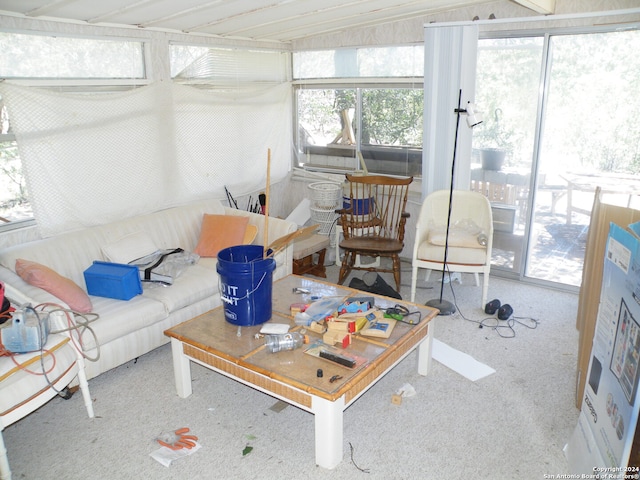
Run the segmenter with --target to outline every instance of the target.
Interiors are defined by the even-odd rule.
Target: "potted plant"
[[[500,108],[496,108],[494,112],[493,118],[489,118],[479,126],[479,131],[474,137],[474,141],[478,142],[481,162],[483,170],[501,170],[508,152],[511,146],[511,138],[512,132],[505,129],[501,121],[502,111]]]

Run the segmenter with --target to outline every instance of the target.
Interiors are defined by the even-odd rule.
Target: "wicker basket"
[[[339,215],[335,213],[335,209],[322,209],[311,207],[311,219],[313,224],[318,224],[319,228],[318,233],[325,235],[330,235],[335,227],[335,223]]]
[[[340,206],[342,199],[342,187],[340,184],[333,182],[315,182],[308,185],[310,192],[311,207],[316,209],[325,210],[334,210]]]

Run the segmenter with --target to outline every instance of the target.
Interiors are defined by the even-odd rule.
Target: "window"
[[[12,222],[19,222],[31,219],[32,214],[28,199],[24,177],[22,174],[21,162],[18,154],[16,141],[10,138],[13,136],[2,134],[0,137],[0,178],[2,178],[3,189],[0,193],[0,225]]]
[[[360,147],[367,164],[369,170],[381,173],[399,174],[416,176],[421,174],[422,157],[423,95],[423,89],[375,88],[361,90],[361,132]]]
[[[177,45],[171,45],[170,49],[171,67],[171,75],[174,80],[186,83],[204,85],[210,88],[220,88],[277,85],[289,81],[289,53],[280,51],[224,48],[212,48],[199,46]]]
[[[139,41],[121,41],[21,34],[0,31],[0,78],[62,79],[140,79],[145,77],[143,47],[143,43]]]
[[[297,96],[298,116],[298,163],[312,169],[317,168],[356,169],[362,167],[357,151],[361,153],[368,171],[379,173],[406,175],[420,175],[421,169],[423,90],[406,88],[356,88],[352,89],[300,89]]]
[[[381,78],[422,77],[424,72],[424,49],[422,45],[405,46],[375,47],[329,50],[293,52],[293,75],[295,79],[362,78]]]
[[[421,172],[423,115],[423,46],[350,49],[294,53],[293,59],[296,96],[297,133],[296,138],[297,165],[310,169],[336,171],[360,169],[364,167],[370,172],[390,174],[419,176]]]
[[[54,86],[80,92],[98,88],[104,91],[119,89],[146,82],[144,42],[125,39],[94,39],[9,32],[0,32],[0,78],[46,87]],[[12,131],[6,108],[0,99],[1,122],[0,139],[0,183],[3,187],[0,193],[0,230],[14,228],[34,219],[15,136]]]

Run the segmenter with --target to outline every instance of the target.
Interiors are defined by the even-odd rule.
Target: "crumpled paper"
[[[396,394],[400,396],[405,398],[415,396],[416,392],[413,386],[408,383],[406,383],[400,387],[396,392]]]

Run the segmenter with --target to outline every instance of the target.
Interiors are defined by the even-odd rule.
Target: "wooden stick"
[[[265,194],[266,198],[265,203],[264,217],[265,215],[264,224],[264,243],[263,258],[267,258],[268,234],[268,221],[269,215],[270,193],[270,173],[271,155],[271,151],[269,147],[268,151],[267,158],[266,185]]]
[[[297,230],[293,232],[280,237],[272,242],[269,246],[267,250],[272,250],[272,254],[268,256],[273,256],[282,250],[286,247],[292,242],[297,239],[304,238],[309,236],[319,228],[319,223],[311,226],[302,228]]]

